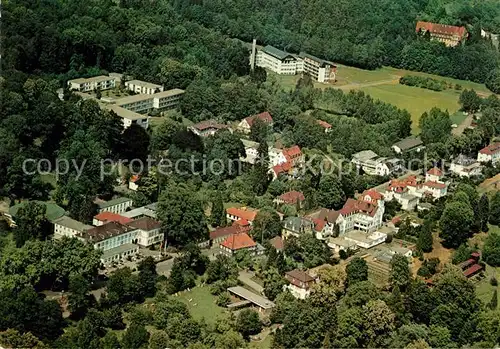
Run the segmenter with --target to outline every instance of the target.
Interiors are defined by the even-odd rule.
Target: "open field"
[[[459,84],[464,89],[473,89],[483,96],[487,96],[492,93],[482,84],[439,76],[430,74],[385,67],[372,71],[346,66],[338,65],[337,76],[337,83],[331,84],[315,83],[315,87],[320,88],[330,87],[343,89],[344,91],[355,90],[362,90],[374,98],[394,105],[399,108],[408,110],[412,116],[414,133],[418,132],[418,120],[422,114],[434,107],[449,111],[452,116],[453,123],[459,124],[466,118],[463,114],[458,112],[459,108],[458,99],[461,91],[450,89],[439,92],[421,88],[408,86],[399,84],[399,78],[407,74],[428,77],[445,81],[453,85]],[[267,73],[272,76],[286,89],[293,89],[300,75],[291,76],[279,75],[269,72]]]
[[[476,284],[476,293],[479,299],[485,304],[489,303],[492,297],[494,289],[499,287],[495,287],[490,284],[490,280],[492,276],[495,276],[499,281],[500,277],[500,268],[494,268],[487,265],[484,278]]]
[[[494,192],[500,190],[500,174],[499,174],[495,176],[495,177],[487,179],[479,185],[479,186],[478,190],[480,194],[487,192],[486,193]]]
[[[194,319],[198,320],[205,319],[207,323],[214,323],[217,318],[226,317],[229,312],[225,309],[216,305],[216,297],[211,294],[207,285],[203,286],[199,285],[189,291],[183,291],[179,293],[178,299],[187,305],[190,313]]]

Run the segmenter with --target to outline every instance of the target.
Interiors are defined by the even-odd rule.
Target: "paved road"
[[[260,294],[262,294],[264,289],[263,287],[251,279],[254,275],[253,273],[248,272],[244,271],[240,271],[239,273],[238,280],[250,287],[256,291]]]

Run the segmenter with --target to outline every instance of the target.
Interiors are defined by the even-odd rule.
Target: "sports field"
[[[330,87],[339,88],[345,91],[354,90],[361,90],[369,94],[374,98],[394,105],[400,108],[408,110],[412,116],[414,133],[418,131],[418,121],[421,115],[432,108],[437,107],[444,110],[448,110],[451,115],[455,114],[459,109],[458,99],[461,91],[450,89],[439,92],[421,88],[408,86],[399,84],[399,78],[407,74],[423,76],[446,81],[454,86],[456,84],[461,85],[462,89],[473,89],[481,95],[486,96],[492,94],[483,84],[443,77],[435,75],[385,67],[372,71],[365,70],[348,66],[338,65],[337,72],[337,82],[333,84],[314,83],[316,88],[325,88]],[[293,89],[299,77],[298,75],[291,76],[278,75],[268,71],[269,75],[274,77],[286,89]],[[463,121],[464,117],[457,114],[453,118],[454,123]]]

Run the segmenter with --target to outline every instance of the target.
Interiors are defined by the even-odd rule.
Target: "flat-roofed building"
[[[63,216],[53,221],[54,227],[54,238],[56,239],[61,238],[65,236],[72,238],[88,230],[93,228],[92,226],[82,223],[67,216]]]
[[[303,62],[303,71],[311,76],[315,80],[320,82],[336,81],[336,73],[337,69],[336,65],[332,62],[325,60],[319,58],[301,51],[299,55]]]
[[[139,80],[131,80],[125,82],[125,86],[127,90],[140,94],[148,94],[150,95],[164,91],[164,90],[163,86],[143,81]]]
[[[160,110],[175,109],[178,105],[182,96],[186,92],[181,89],[172,89],[165,91],[153,94],[154,99],[153,102],[153,108]]]
[[[116,105],[106,105],[105,108],[115,113],[122,119],[123,127],[127,128],[134,124],[136,124],[148,130],[149,124],[149,116],[137,113],[126,109]]]
[[[140,113],[146,113],[150,112],[153,108],[153,101],[154,99],[152,95],[142,94],[133,95],[122,98],[115,101],[116,105],[133,112]]]
[[[110,212],[118,214],[120,214],[124,213],[127,209],[131,207],[133,202],[132,199],[131,199],[124,197],[121,197],[107,201],[99,201],[95,203],[98,205],[98,211],[99,213],[104,212]]]
[[[116,84],[116,77],[100,75],[101,76],[97,76],[89,78],[80,78],[67,81],[69,89],[78,91],[83,92],[91,92],[97,89],[101,90],[105,90],[115,88]]]

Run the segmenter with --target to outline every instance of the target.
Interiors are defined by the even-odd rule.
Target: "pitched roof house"
[[[311,289],[315,282],[316,282],[316,278],[313,277],[304,271],[297,269],[290,271],[285,273],[285,278],[289,283],[289,285],[285,286],[291,293],[295,297],[299,299],[306,299],[310,295]]]
[[[244,207],[242,208],[231,207],[226,209],[226,214],[227,218],[233,221],[237,221],[244,220],[248,221],[251,225],[254,220],[258,212],[258,210],[250,209]]]
[[[416,25],[416,32],[424,34],[429,32],[431,40],[434,40],[442,42],[447,46],[457,46],[460,42],[468,37],[468,33],[465,27],[461,26],[455,26],[436,23],[420,21],[418,21]]]
[[[102,212],[93,217],[93,225],[96,226],[100,226],[106,223],[111,222],[118,222],[122,224],[126,224],[133,221],[132,220],[131,218],[125,217],[116,213],[110,212]]]
[[[273,121],[272,117],[270,113],[266,111],[255,115],[244,118],[238,125],[237,129],[241,132],[246,133],[250,133],[251,128],[255,120],[260,120],[266,124],[272,127]]]
[[[491,144],[484,148],[480,150],[478,154],[477,161],[483,163],[487,162],[491,162],[493,164],[500,162],[500,142],[496,142]]]
[[[332,125],[325,121],[321,120],[318,119],[317,122],[320,126],[324,128],[325,132],[326,133],[330,132],[332,127]]]
[[[249,235],[244,232],[240,232],[242,233],[238,233],[230,235],[220,244],[221,251],[225,254],[230,255],[242,250],[248,250],[254,254],[257,246],[257,245]]]
[[[191,126],[189,128],[192,132],[201,137],[205,137],[212,136],[218,131],[224,129],[229,129],[229,126],[216,122],[218,121],[212,120],[205,120],[207,121],[202,121]]]
[[[305,200],[305,197],[303,193],[298,191],[289,191],[277,197],[274,201],[278,204],[289,204],[293,205],[298,203],[300,207]]]

